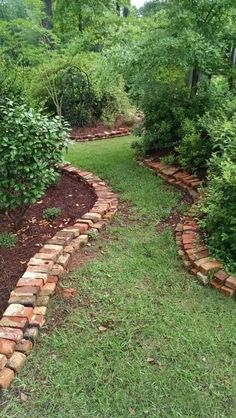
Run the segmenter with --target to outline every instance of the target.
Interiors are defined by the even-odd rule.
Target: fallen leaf
[[[107,328],[103,326],[100,326],[99,329],[100,332],[104,332],[107,331]]]
[[[136,413],[134,409],[133,408],[129,408],[129,413],[134,416]]]
[[[20,393],[20,399],[22,402],[26,402],[27,401],[28,397],[26,394],[22,393]]]
[[[148,359],[147,357],[147,362],[151,364],[155,364],[155,359],[151,357],[149,357]]]

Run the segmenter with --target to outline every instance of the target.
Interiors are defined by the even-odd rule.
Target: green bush
[[[100,121],[112,126],[116,116],[121,115],[129,120],[133,118],[134,110],[125,91],[123,78],[112,67],[108,60],[99,54],[91,53],[77,55],[71,61],[71,56],[64,56],[56,55],[42,65],[40,65],[32,70],[27,81],[26,88],[26,93],[29,97],[33,105],[38,105],[42,104],[50,111],[59,115],[62,114],[69,123],[73,126],[83,126],[93,124]]]
[[[15,246],[17,242],[17,239],[15,235],[11,233],[3,232],[1,233],[0,234],[0,248],[11,248]]]
[[[198,171],[206,170],[208,166],[208,162],[212,152],[212,142],[208,134],[201,125],[201,120],[197,121],[193,121],[189,119],[185,119],[183,123],[181,128],[182,138],[178,147],[176,147],[176,151],[178,155],[178,161],[181,167],[188,170],[191,173],[200,172]]]
[[[21,216],[29,205],[36,202],[37,200],[56,177],[55,165],[62,161],[62,151],[66,143],[66,129],[61,120],[57,117],[50,119],[41,112],[29,108],[24,104],[16,104],[9,100],[0,103],[0,153],[1,157],[0,162],[0,204],[2,210],[12,211],[16,213],[17,219]]]
[[[211,133],[215,137],[214,153],[210,161],[208,180],[207,188],[199,205],[201,216],[199,222],[207,236],[208,243],[215,253],[218,256],[229,265],[232,269],[236,269],[236,261],[235,257],[236,251],[236,158],[236,113],[231,120],[216,121]]]
[[[147,89],[142,100],[142,109],[145,114],[144,126],[143,145],[142,146],[144,153],[154,152],[163,149],[172,149],[179,143],[180,137],[180,132],[181,124],[188,114],[189,107],[187,104],[188,100],[188,96],[185,88],[177,90],[171,83],[162,85],[157,83],[151,85],[149,89]]]
[[[43,218],[47,220],[47,221],[51,221],[56,218],[61,214],[61,210],[59,208],[55,208],[55,207],[53,208],[48,208],[44,209],[43,214]]]
[[[234,96],[229,90],[228,85],[224,79],[216,78],[212,83],[205,101],[205,112],[200,117],[200,109],[198,117],[190,118],[185,119],[182,123],[180,131],[180,144],[175,148],[178,155],[178,159],[181,166],[191,172],[199,172],[206,171],[213,152],[218,152],[218,155],[223,154],[225,145],[224,136],[229,134],[226,127],[222,131],[222,126],[227,125],[228,121],[233,115],[236,110],[236,100]],[[204,106],[200,106],[203,110]]]

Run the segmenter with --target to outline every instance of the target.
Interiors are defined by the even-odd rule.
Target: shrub
[[[50,119],[41,112],[29,108],[24,104],[14,104],[12,101],[8,100],[0,103],[0,135],[1,139],[0,144],[0,202],[2,210],[11,211],[18,223],[26,209],[30,204],[35,203],[49,185],[54,181],[57,174],[55,170],[55,165],[62,161],[62,151],[66,143],[66,129],[61,120],[57,117]]]
[[[235,134],[236,130],[236,113],[231,120],[220,121],[216,121],[211,133],[215,138],[214,153],[210,161],[208,180],[208,186],[199,205],[201,216],[199,223],[206,233],[209,244],[217,255],[229,264],[231,268],[236,269],[236,262],[235,258],[236,250],[236,219],[235,215],[236,201],[236,138]]]
[[[201,120],[197,121],[193,121],[186,118],[181,127],[182,138],[180,143],[178,147],[176,147],[176,151],[178,154],[178,160],[181,166],[186,169],[191,173],[200,172],[198,171],[207,170],[208,162],[212,152],[212,142],[207,132],[203,128],[201,124]]]
[[[182,123],[180,131],[180,135],[181,139],[179,144],[176,148],[180,165],[185,168],[190,172],[202,172],[202,170],[206,171],[213,152],[218,152],[218,155],[223,154],[225,145],[224,142],[225,133],[228,137],[229,132],[222,130],[222,126],[228,123],[227,121],[232,118],[233,115],[236,110],[236,100],[233,94],[229,91],[228,86],[223,79],[215,78],[217,79],[212,81],[212,85],[209,90],[208,95],[205,99],[205,110],[201,116],[199,111],[198,117],[190,118],[186,118]],[[203,93],[201,97],[205,97]],[[204,108],[202,104],[201,108]]]
[[[1,234],[0,232],[0,248],[10,248],[15,246],[17,242],[17,239],[15,235],[11,233],[6,232],[2,232]]]
[[[43,103],[49,111],[63,115],[68,122],[73,126],[81,126],[90,125],[100,121],[112,126],[117,115],[121,115],[131,120],[134,112],[124,88],[124,82],[122,78],[112,67],[107,59],[98,54],[93,53],[76,55],[72,63],[71,56],[55,56],[50,61],[40,65],[31,72],[26,88],[26,92],[29,96],[33,104],[38,104]],[[30,86],[28,89],[28,82]]]
[[[61,210],[58,208],[46,208],[45,210],[44,208],[43,214],[43,218],[47,220],[47,221],[51,221],[56,218],[61,214]]]

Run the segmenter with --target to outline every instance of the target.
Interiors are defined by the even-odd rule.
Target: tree
[[[46,29],[51,30],[53,26],[52,21],[53,14],[52,7],[52,0],[43,0],[44,2],[44,8],[45,16],[42,21],[45,28]]]

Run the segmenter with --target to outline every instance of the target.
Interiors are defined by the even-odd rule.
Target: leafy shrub
[[[209,159],[211,155],[212,151],[212,142],[209,136],[206,132],[201,125],[201,120],[197,121],[186,119],[183,123],[181,128],[182,138],[178,147],[175,148],[178,154],[178,160],[181,166],[186,169],[190,172],[193,173],[207,169]]]
[[[212,81],[212,85],[205,100],[205,112],[200,116],[193,118],[188,118],[183,121],[180,132],[181,139],[179,144],[176,148],[180,165],[185,168],[190,172],[202,172],[202,170],[206,171],[213,152],[218,152],[218,155],[223,154],[224,150],[224,139],[225,133],[228,137],[228,132],[222,131],[222,125],[227,124],[227,120],[231,118],[236,110],[236,99],[229,90],[227,85],[224,80],[216,78],[217,79]],[[202,110],[204,107],[202,104]],[[199,109],[199,114],[201,113]]]
[[[14,234],[5,232],[1,232],[3,233],[0,233],[0,248],[10,248],[15,246],[17,242],[16,236]]]
[[[214,149],[216,150],[210,160],[210,164],[207,188],[199,205],[200,212],[202,216],[199,222],[203,229],[206,233],[209,244],[218,256],[228,263],[232,268],[236,269],[236,262],[235,258],[236,250],[236,218],[235,216],[236,202],[236,113],[231,120],[216,121],[211,133],[215,138],[215,144]]]
[[[61,214],[61,210],[59,208],[55,208],[55,207],[53,208],[48,208],[44,209],[43,214],[43,218],[47,220],[47,221],[51,221],[56,218]]]
[[[140,105],[145,115],[145,117],[141,132],[140,132],[143,137],[142,142],[143,142],[142,146],[138,142],[136,148],[140,154],[142,152],[145,154],[163,149],[173,149],[180,142],[180,131],[182,122],[189,114],[189,96],[186,88],[182,86],[178,90],[175,85],[171,83],[159,83],[154,80],[153,79],[148,88],[146,86]]]
[[[109,125],[112,125],[117,115],[122,115],[131,120],[134,112],[124,88],[124,82],[121,75],[115,72],[107,59],[98,54],[92,53],[75,56],[72,64],[70,56],[54,56],[50,61],[40,65],[31,72],[28,81],[30,85],[29,90],[27,83],[26,91],[34,105],[43,103],[50,112],[62,114],[71,125],[83,126],[92,124],[98,121],[102,121]]]
[[[14,104],[14,102],[8,100],[0,103],[0,153],[1,157],[0,162],[0,198],[1,210],[14,211],[18,220],[30,204],[35,203],[45,190],[57,176],[55,169],[55,165],[62,161],[62,151],[66,143],[66,129],[61,120],[57,117],[50,119],[41,112],[29,108],[24,104]]]

